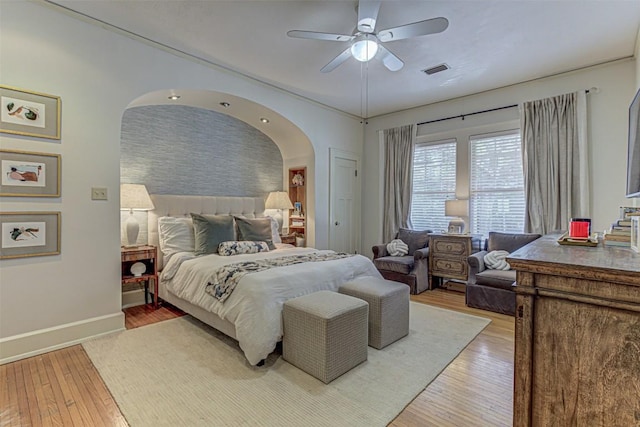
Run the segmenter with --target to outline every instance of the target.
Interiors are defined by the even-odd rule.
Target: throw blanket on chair
[[[502,250],[498,250],[490,252],[484,256],[484,261],[486,266],[491,269],[504,270],[510,270],[510,266],[505,259],[509,254],[509,252]]]
[[[408,254],[408,245],[399,239],[395,239],[387,244],[387,252],[392,256],[403,256]]]
[[[316,262],[340,259],[353,256],[353,254],[339,253],[312,253],[310,254],[287,256],[276,258],[248,261],[225,265],[214,272],[212,280],[207,283],[205,291],[223,303],[233,291],[239,282],[246,274],[253,273],[273,268],[308,262]]]

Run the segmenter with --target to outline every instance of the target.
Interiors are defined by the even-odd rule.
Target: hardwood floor
[[[418,426],[508,426],[512,424],[512,400],[514,329],[514,317],[468,308],[464,304],[464,293],[437,289],[412,297],[413,301],[489,318],[493,321],[462,352],[390,425],[395,427]],[[71,347],[0,366],[0,426],[128,426],[126,421],[81,345]],[[133,328],[177,317],[184,313],[168,305],[155,310],[150,306],[139,306],[125,309],[126,329]]]

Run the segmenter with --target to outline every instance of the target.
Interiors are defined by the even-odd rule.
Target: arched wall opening
[[[121,182],[146,184],[151,193],[265,197],[271,191],[288,190],[288,168],[307,167],[307,218],[306,245],[315,245],[315,184],[314,179],[315,159],[314,150],[310,140],[296,125],[275,111],[247,99],[226,93],[206,90],[167,89],[148,93],[137,98],[128,105],[122,117],[121,158]],[[141,242],[146,238],[146,228],[139,233]],[[144,224],[144,217],[138,221]]]

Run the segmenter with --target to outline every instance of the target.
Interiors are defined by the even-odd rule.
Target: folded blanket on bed
[[[316,262],[340,259],[353,256],[353,254],[339,253],[313,253],[309,254],[296,255],[242,262],[225,265],[215,271],[211,281],[207,283],[206,292],[216,298],[222,303],[229,297],[242,277],[250,273],[254,273],[272,268],[285,266],[307,262]]]

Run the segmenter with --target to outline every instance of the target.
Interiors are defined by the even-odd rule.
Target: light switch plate
[[[91,192],[91,199],[94,200],[106,200],[108,199],[107,194],[107,188],[101,187],[92,187]]]

